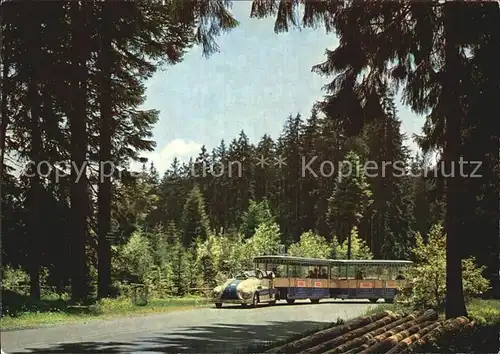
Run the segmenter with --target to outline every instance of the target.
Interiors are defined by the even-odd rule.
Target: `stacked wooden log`
[[[453,332],[465,327],[470,328],[475,324],[464,317],[442,321],[438,321],[438,314],[432,310],[414,313],[406,316],[402,314],[385,311],[369,316],[360,317],[341,325],[326,329],[270,350],[265,353],[345,354],[365,354],[384,353],[388,354],[405,353],[416,350],[425,344],[435,343],[441,336],[448,332]]]

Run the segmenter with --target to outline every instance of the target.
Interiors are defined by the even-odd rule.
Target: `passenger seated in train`
[[[275,277],[279,277],[278,272],[276,267],[274,267],[273,266],[272,271]]]
[[[356,279],[358,280],[360,280],[364,279],[363,272],[360,270],[359,269],[356,273]]]
[[[327,271],[324,267],[321,272],[321,278],[326,279],[328,279],[328,276]]]
[[[399,271],[398,276],[397,274],[396,280],[403,280],[405,279],[404,275],[402,271]]]

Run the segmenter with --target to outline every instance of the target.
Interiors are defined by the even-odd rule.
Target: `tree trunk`
[[[351,259],[351,255],[352,249],[351,251],[352,245],[352,239],[351,237],[352,225],[348,231],[347,229],[347,259]]]
[[[411,345],[412,346],[406,350],[409,351],[414,352],[421,347],[426,344],[431,344],[436,342],[445,332],[452,331],[459,329],[461,326],[465,325],[470,321],[465,317],[458,317],[460,318],[449,319],[447,320],[439,326],[437,326],[419,339]]]
[[[31,151],[30,156],[33,163],[32,166],[29,191],[29,206],[28,208],[30,216],[29,221],[29,235],[28,268],[30,279],[30,295],[35,299],[40,299],[40,260],[41,256],[39,240],[41,235],[41,222],[40,213],[42,208],[41,204],[42,194],[42,190],[41,179],[36,170],[41,160],[40,155],[42,150],[41,143],[41,131],[39,125],[39,109],[37,105],[38,101],[37,83],[36,79],[32,77],[29,89],[31,118],[30,116]]]
[[[80,5],[76,2],[71,2],[72,40],[72,98],[72,107],[69,119],[71,138],[71,188],[70,192],[71,204],[70,218],[73,228],[71,244],[72,274],[72,300],[78,302],[87,298],[89,293],[88,280],[88,268],[86,260],[87,218],[89,210],[88,205],[89,201],[88,197],[86,167],[87,140],[86,113],[87,89],[86,85],[88,76],[86,61],[88,53],[87,51],[89,38],[86,25],[86,10],[89,4],[85,2]]]
[[[397,345],[400,341],[409,336],[416,333],[429,324],[428,322],[421,324],[417,324],[407,329],[392,335],[387,338],[364,350],[358,353],[361,354],[380,353],[384,353],[391,348]]]
[[[1,120],[0,127],[0,187],[3,186],[4,172],[4,167],[6,144],[6,140],[7,128],[9,123],[9,119],[7,113],[7,80],[8,74],[10,67],[10,63],[9,52],[6,44],[1,47],[2,51],[0,58],[2,62],[2,69],[1,86],[2,88],[0,94],[1,103],[0,116]],[[4,42],[9,43],[10,39],[4,37]],[[1,229],[1,223],[2,218],[0,216],[0,231]],[[4,32],[9,33],[11,32],[8,29]],[[0,212],[2,205],[4,203],[0,203]],[[0,194],[0,198],[4,198],[1,196]]]
[[[441,323],[439,322],[433,322],[428,325],[415,334],[411,335],[411,336],[404,339],[396,346],[387,352],[386,354],[401,354],[407,350],[414,343],[425,335],[441,325]]]
[[[423,322],[430,319],[437,319],[437,312],[430,310],[426,311],[426,312],[409,323],[406,323],[402,325],[398,325],[381,334],[375,336],[365,343],[361,345],[353,350],[348,352],[352,354],[357,353],[370,347],[378,343],[395,334],[400,331],[407,329],[407,325],[412,324]]]
[[[349,321],[343,325],[337,326],[323,330],[301,339],[291,342],[279,347],[270,349],[265,353],[297,353],[302,351],[305,349],[320,343],[329,338],[333,338],[378,320],[394,314],[390,311],[384,311],[376,314],[355,319]]]
[[[446,142],[443,151],[445,164],[453,174],[446,179],[446,197],[447,207],[445,219],[446,245],[446,302],[445,306],[446,318],[451,318],[468,315],[465,305],[462,280],[461,255],[460,239],[461,235],[461,224],[462,220],[460,210],[461,177],[457,173],[461,142],[461,118],[462,114],[458,100],[460,93],[458,89],[460,84],[457,80],[457,75],[460,71],[460,61],[454,29],[459,25],[454,18],[455,7],[460,3],[448,2],[444,4],[445,18],[445,54],[446,58],[445,69],[446,78],[443,89],[444,102],[447,108],[445,116],[446,120],[444,136]]]
[[[110,296],[111,276],[111,251],[109,237],[111,217],[111,192],[112,184],[110,176],[112,170],[111,166],[112,130],[112,108],[111,85],[112,52],[111,41],[111,32],[110,3],[106,1],[102,3],[102,17],[101,21],[102,27],[100,33],[101,37],[100,68],[101,79],[100,96],[100,109],[101,113],[100,132],[100,154],[98,202],[98,247],[97,251],[98,257],[98,298],[104,298]]]
[[[0,95],[1,104],[0,113],[0,186],[0,230],[2,230],[2,223],[3,219],[2,209],[4,204],[3,191],[5,172],[4,166],[6,146],[6,137],[9,120],[7,113],[7,79],[10,66],[10,52],[6,43],[10,43],[10,39],[4,33],[4,43],[1,47],[2,52],[1,53],[0,58],[2,65],[1,90]],[[3,16],[8,16],[6,8],[5,7]],[[8,34],[11,32],[7,27],[5,33]],[[6,28],[9,24],[4,24]]]
[[[402,317],[402,314],[392,314],[382,318],[365,326],[349,332],[345,334],[331,339],[317,345],[311,348],[304,350],[303,353],[312,354],[319,354],[334,348],[339,345],[347,342],[357,337],[361,336],[382,326],[384,326]]]
[[[354,348],[358,348],[362,345],[374,339],[374,338],[387,332],[393,334],[398,333],[398,332],[409,328],[419,323],[433,319],[437,319],[437,313],[433,311],[426,311],[428,312],[414,314],[407,316],[388,325],[375,330],[342,345],[328,352],[332,354],[335,353],[343,353],[350,350]]]
[[[29,237],[28,268],[30,279],[30,295],[35,299],[40,299],[40,274],[41,254],[40,241],[42,231],[41,226],[42,194],[42,184],[41,177],[37,171],[37,167],[43,158],[41,154],[43,150],[42,141],[42,134],[40,125],[41,113],[40,111],[41,103],[39,91],[40,83],[40,73],[38,69],[38,63],[40,59],[40,26],[36,13],[37,6],[36,5],[27,12],[32,15],[28,32],[29,40],[28,47],[30,52],[28,93],[28,97],[30,112],[30,132],[31,138],[30,157],[32,169],[29,181],[29,228],[28,233]]]
[[[500,117],[500,88],[498,84],[500,80],[500,73],[496,56],[500,45],[500,32],[497,27],[500,16],[500,8],[496,2],[481,3],[487,15],[485,20],[489,22],[487,39],[481,44],[482,50],[487,50],[490,55],[482,55],[485,59],[481,61],[481,69],[486,81],[476,89],[480,91],[481,100],[479,112],[481,129],[479,133],[481,138],[487,141],[486,137],[490,138],[488,142],[478,154],[477,160],[483,160],[485,154],[491,156],[488,163],[483,163],[483,169],[486,173],[481,184],[486,187],[481,205],[486,212],[484,219],[488,226],[489,232],[482,231],[487,238],[486,242],[478,242],[476,250],[478,263],[487,266],[486,272],[491,288],[485,295],[500,299],[500,222],[500,199],[498,187],[500,183],[500,119],[493,117]],[[485,185],[489,182],[489,186]]]

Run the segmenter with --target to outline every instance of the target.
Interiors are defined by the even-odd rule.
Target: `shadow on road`
[[[77,343],[64,343],[56,345],[51,347],[47,347],[38,349],[27,348],[26,350],[32,353],[119,353],[127,351],[127,347],[131,343],[113,342],[81,342]],[[23,353],[27,353],[24,351],[22,352],[18,352],[16,354]],[[17,352],[8,352],[11,353],[15,353]]]
[[[337,305],[367,304],[371,303],[367,300],[349,300],[345,301],[327,301],[321,302],[314,304],[308,301],[304,302],[296,302],[293,304],[289,304],[285,302],[279,302],[271,306],[276,307],[287,306],[291,307],[300,306],[307,306],[305,305],[313,306],[339,304]],[[238,310],[238,309],[242,310],[247,309],[256,310],[250,306],[243,307],[242,305],[224,304],[219,310],[227,309]],[[271,305],[266,304],[259,304],[258,308],[264,307],[269,308]],[[384,302],[378,302],[372,305],[381,304]],[[211,306],[214,307],[214,305]]]
[[[182,328],[170,333],[160,333],[147,337],[141,338],[133,342],[94,342],[64,343],[50,347],[37,349],[27,348],[31,353],[108,353],[131,352],[159,352],[163,353],[180,352],[207,353],[233,353],[243,350],[249,346],[264,345],[289,338],[304,332],[325,327],[328,323],[309,321],[297,321],[281,322],[275,321],[260,325],[247,324],[235,325],[216,324],[211,326],[206,326]]]

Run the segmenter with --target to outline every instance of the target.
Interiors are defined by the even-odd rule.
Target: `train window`
[[[401,267],[397,267],[397,272],[395,272],[395,280],[401,280],[405,279],[406,275],[405,275],[407,271],[407,267],[405,266],[399,266]]]
[[[331,266],[330,279],[338,279],[342,277],[341,272],[341,266]]]
[[[362,268],[364,279],[376,280],[379,279],[379,271],[380,267],[375,265],[376,266],[371,265],[367,265]]]
[[[266,263],[256,263],[256,270],[266,270]]]
[[[390,280],[396,280],[397,274],[398,276],[398,271],[397,266],[393,266],[395,265],[389,267],[390,271]]]
[[[339,278],[342,279],[347,279],[348,272],[347,267],[346,265],[340,265],[339,268]]]
[[[312,272],[313,267],[311,267],[300,265],[289,265],[288,268],[288,277],[304,278],[308,276],[310,270]]]
[[[357,267],[356,265],[352,265],[348,264],[350,265],[346,265],[345,277],[348,279],[355,279],[357,274]]]
[[[391,267],[389,266],[381,266],[380,279],[385,280],[390,280],[391,278],[391,270],[390,272]]]
[[[305,273],[306,271],[305,277],[310,278],[318,278],[318,276],[319,270],[317,266],[304,266]]]
[[[265,268],[264,270],[267,271],[274,271],[272,270],[276,269],[276,265],[272,263],[266,263]]]
[[[290,277],[298,277],[297,266],[295,265],[289,265],[288,267],[288,271],[287,276]]]
[[[320,266],[316,268],[318,269],[317,271],[316,278],[321,279],[328,279],[328,267],[326,266]]]
[[[285,277],[289,276],[286,274],[288,273],[287,268],[289,268],[285,265],[278,265],[277,268],[278,273],[279,277]]]

